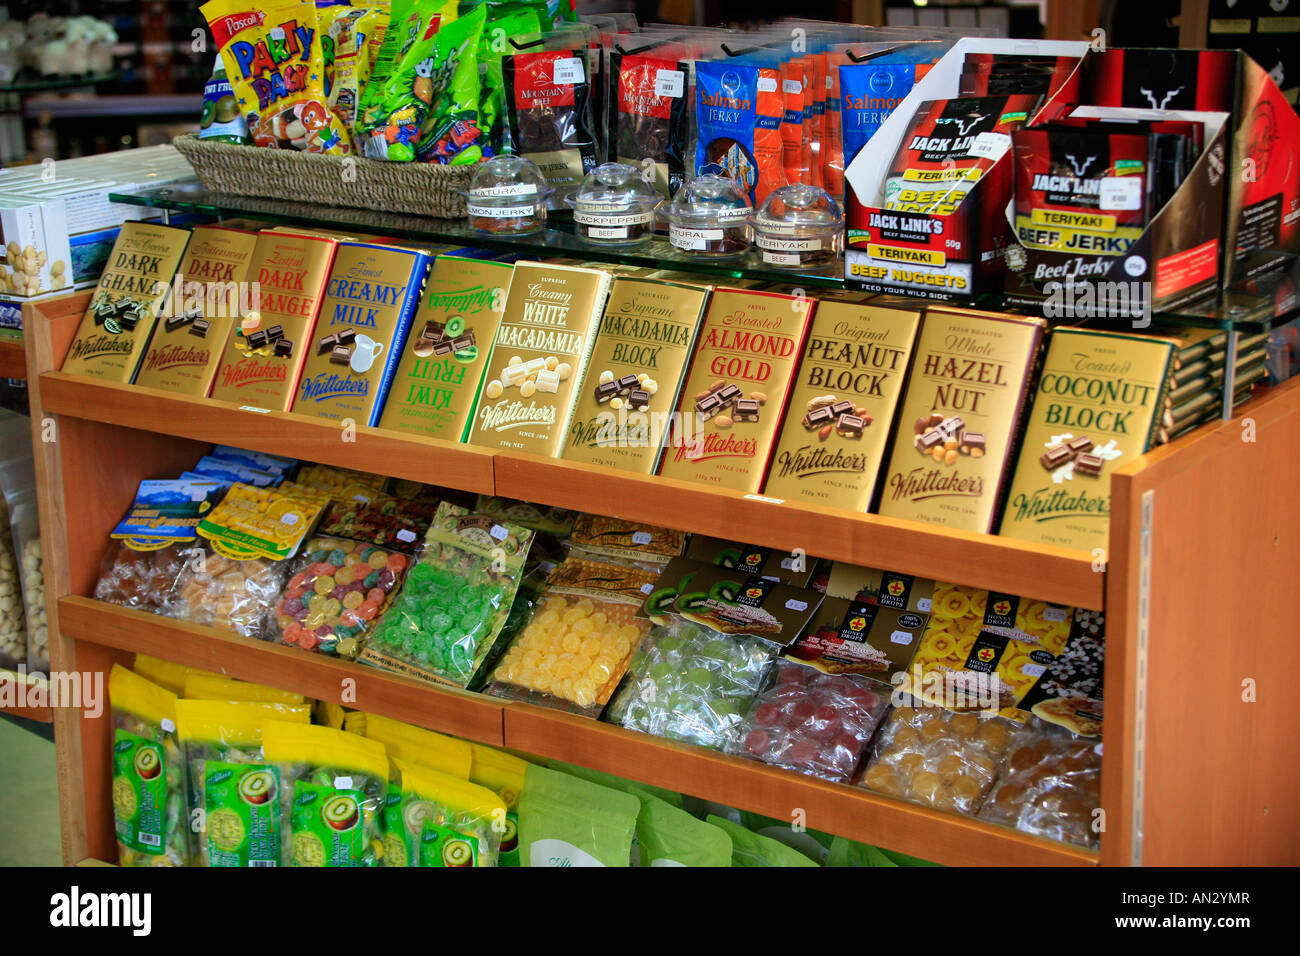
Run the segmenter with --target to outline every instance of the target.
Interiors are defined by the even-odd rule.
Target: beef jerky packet
[[[907,129],[883,185],[883,209],[944,215],[955,213],[969,192],[1011,147],[1009,133],[1025,124],[1035,113],[1042,98],[1035,94],[925,101],[918,108]]]
[[[637,42],[640,38],[633,35],[616,40],[610,52],[607,125],[611,154],[615,161],[636,166],[653,175],[653,184],[660,194],[668,197],[675,194],[685,179],[686,134],[688,107],[685,82],[690,64],[677,56],[680,46],[671,43]]]
[[[535,162],[555,190],[550,201],[554,207],[561,208],[566,197],[574,192],[597,161],[596,142],[592,127],[584,48],[581,35],[566,31],[547,37],[509,38],[508,43],[511,52],[501,58],[511,151]]]

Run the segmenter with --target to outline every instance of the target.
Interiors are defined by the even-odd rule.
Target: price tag
[[[508,529],[504,526],[496,523],[490,530],[490,536],[495,540],[500,541],[504,541],[509,535]]]
[[[1067,618],[1067,612],[1065,608],[1055,607],[1049,607],[1044,610],[1043,615],[1044,620],[1051,622],[1064,622]]]
[[[295,513],[291,512],[283,515],[280,519],[281,523],[290,526],[296,525],[299,520],[299,516]]]
[[[582,58],[560,58],[554,62],[553,81],[556,85],[571,85],[583,82],[585,78]]]
[[[160,722],[160,726],[163,731],[170,733],[175,731],[176,726],[170,718],[163,717]]]
[[[801,612],[806,610],[808,606],[807,602],[795,599],[789,599],[785,604],[786,609]]]
[[[777,80],[772,77],[760,77],[757,82],[757,92],[774,92],[778,90]]]
[[[891,633],[891,642],[904,645],[910,645],[913,640],[913,634],[906,631],[897,630]]]
[[[268,414],[270,410],[265,408],[246,405],[240,406],[240,410],[248,411],[260,414]]]
[[[919,612],[926,613],[930,613],[932,605],[932,600],[929,598],[918,599],[917,606]]]
[[[1138,176],[1124,176],[1102,178],[1099,197],[1099,208],[1103,210],[1137,210],[1142,208],[1144,177]]]
[[[648,595],[653,591],[654,587],[652,583],[647,582],[640,586],[640,593]]]
[[[756,494],[750,494],[748,493],[743,496],[745,499],[774,504],[781,504],[785,503],[785,499],[783,499]]]
[[[783,81],[783,92],[787,94],[798,94],[802,92],[802,84],[799,80],[787,79]]]
[[[995,161],[1007,152],[1011,146],[1011,138],[1008,134],[988,132],[982,132],[975,137],[968,151],[970,155],[988,159]]]
[[[1021,670],[1024,675],[1031,677],[1038,677],[1042,675],[1046,669],[1044,665],[1033,663],[1028,663],[1022,666]]]
[[[334,778],[333,785],[335,789],[345,790],[353,788],[353,778],[349,776],[338,776]]]
[[[655,89],[655,95],[662,97],[678,98],[684,95],[685,83],[685,77],[683,71],[660,69],[656,72]]]
[[[633,532],[632,539],[633,544],[638,545],[646,545],[650,544],[652,540],[652,534],[643,531]]]
[[[416,540],[416,534],[408,529],[401,529],[395,534],[398,540],[406,543],[410,543]]]

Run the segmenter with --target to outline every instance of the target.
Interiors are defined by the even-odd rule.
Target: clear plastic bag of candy
[[[936,706],[897,706],[877,738],[871,763],[862,776],[860,786],[936,809],[975,815],[1006,762],[1006,758],[1025,734],[1023,726],[1009,719],[972,712],[952,712]]]
[[[287,562],[260,558],[236,560],[218,554],[205,545],[191,545],[163,613],[175,618],[204,626],[225,628],[246,637],[262,637],[266,619],[282,590],[287,570]]]
[[[372,632],[360,657],[361,662],[410,675],[466,687],[474,680],[510,614],[534,532],[443,501],[426,534],[424,545],[407,574],[404,587]]]
[[[745,718],[733,728],[728,740],[728,752],[750,756],[769,764],[834,781],[849,781],[889,705],[890,687],[862,676],[827,674],[785,658],[778,662],[771,684],[754,700]]]
[[[159,549],[142,551],[133,549],[121,540],[113,540],[101,566],[101,573],[94,590],[94,597],[98,600],[138,610],[169,615],[178,581],[195,548],[200,554],[207,551],[191,542],[172,544]]]
[[[1100,806],[1101,743],[1098,739],[1077,736],[1061,728],[1033,719],[1028,724],[1029,732],[1008,758],[1005,768],[979,814],[980,818],[1015,828],[1028,833],[1091,848],[1099,847],[1099,834],[1093,829],[1095,809]]]
[[[295,563],[283,593],[275,603],[267,630],[272,640],[327,654],[353,658],[361,650],[368,627],[388,608],[405,575],[410,559],[404,554],[346,538],[319,535],[308,541],[301,556]]]
[[[605,719],[634,730],[713,748],[723,748],[733,727],[741,722],[777,654],[777,645],[756,637],[724,635],[699,625],[672,618],[668,624],[655,626],[631,659],[625,681],[609,706]]]

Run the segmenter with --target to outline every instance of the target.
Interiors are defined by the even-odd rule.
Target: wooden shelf
[[[584,765],[779,818],[788,817],[795,806],[804,809],[808,826],[948,864],[1052,865],[1096,865],[1097,854],[956,816],[923,809],[855,788],[829,783],[699,748],[650,737],[588,719],[421,682],[352,663],[79,597],[65,597],[58,602],[62,634],[78,641],[153,656],[337,702],[347,678],[355,682],[355,701],[347,704],[442,732]]]
[[[24,346],[21,340],[5,339],[0,339],[0,379],[26,379],[27,375],[26,362]]]
[[[381,430],[359,425],[355,427],[355,441],[346,441],[338,422],[280,411],[252,410],[247,406],[205,398],[194,398],[139,386],[118,384],[59,372],[46,372],[41,375],[41,408],[45,414],[56,413],[81,419],[305,459],[348,468],[377,471],[394,477],[487,494],[493,493],[492,452],[475,447]]]
[[[52,710],[50,706],[27,706],[16,704],[12,705],[0,704],[0,712],[43,723],[52,723]],[[20,676],[16,671],[5,669],[0,669],[0,681],[7,683],[11,682],[16,684],[23,682],[31,684],[37,681],[29,675]]]
[[[926,809],[845,785],[831,783],[765,765],[531,705],[511,703],[505,709],[505,746],[522,752],[543,755],[780,819],[791,819],[795,809],[803,810],[806,826],[948,865],[1018,866],[1069,865],[1098,865],[1098,854],[955,815]]]
[[[58,602],[62,633],[77,640],[124,651],[143,653],[179,663],[369,711],[446,733],[498,746],[502,746],[503,702],[481,695],[433,685],[339,659],[129,609],[83,597],[64,597]]]
[[[643,475],[529,455],[497,453],[494,466],[496,493],[549,505],[604,514],[773,548],[802,548],[807,556],[831,559],[1097,610],[1103,605],[1104,575],[1093,571],[1090,556],[1083,552],[838,509],[815,507],[656,476]]]

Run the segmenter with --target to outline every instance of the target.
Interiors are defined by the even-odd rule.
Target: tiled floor
[[[54,746],[52,742],[7,719],[0,718],[0,866],[55,866],[61,864]]]

